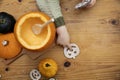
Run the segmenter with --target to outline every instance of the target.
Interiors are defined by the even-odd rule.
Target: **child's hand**
[[[70,48],[70,38],[67,30],[65,26],[66,25],[62,26],[61,26],[57,28],[57,33],[58,35],[57,40],[57,44],[63,46],[63,47],[67,47]]]

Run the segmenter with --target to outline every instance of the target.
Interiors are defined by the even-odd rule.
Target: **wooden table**
[[[97,0],[97,1],[96,5],[92,8],[88,9],[84,9],[76,10],[74,8],[75,5],[81,1],[79,0],[61,0],[61,4],[62,10],[66,24],[67,27],[70,34],[71,40],[72,43],[76,43],[80,48],[81,52],[79,56],[74,59],[68,59],[64,57],[63,52],[63,48],[56,46],[48,51],[48,52],[41,56],[36,60],[31,59],[26,55],[23,56],[10,65],[8,66],[4,65],[4,63],[0,62],[0,73],[2,76],[1,80],[30,80],[29,75],[29,73],[32,69],[37,68],[38,64],[41,59],[49,57],[55,59],[59,66],[58,74],[54,77],[58,80],[120,80],[120,0]],[[16,20],[17,19],[22,15],[28,12],[33,11],[38,11],[35,0],[22,0],[22,2],[18,2],[17,0],[0,0],[0,12],[4,11],[9,13],[15,16]],[[69,67],[64,67],[64,62],[65,62],[67,61],[71,62],[71,66]],[[8,71],[5,71],[6,67],[8,67]]]

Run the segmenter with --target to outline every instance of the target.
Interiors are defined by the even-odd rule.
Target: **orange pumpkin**
[[[20,52],[22,48],[20,44],[18,43],[13,33],[9,33],[7,34],[1,34],[0,37],[0,57],[2,58],[9,59],[14,57],[18,55]]]
[[[42,24],[48,21],[49,19],[50,21],[50,17],[47,15],[41,12],[32,12],[28,13],[20,17],[17,21],[15,25],[14,32],[17,39],[23,47],[24,47],[30,50],[38,50],[42,51],[46,49],[53,43],[55,36],[55,34],[56,32],[54,23],[52,23],[48,24],[48,26],[44,28],[40,34],[38,35],[34,34],[34,32],[33,32],[31,27],[36,24]]]

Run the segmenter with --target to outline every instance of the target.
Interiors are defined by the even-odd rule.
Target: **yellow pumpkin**
[[[42,75],[48,78],[55,76],[55,75],[57,72],[58,68],[57,63],[52,59],[49,58],[41,60],[38,67],[39,67],[39,70]]]
[[[33,32],[31,27],[36,24],[42,24],[48,21],[49,19],[50,21],[50,17],[47,15],[41,12],[32,12],[28,13],[20,17],[17,21],[15,25],[14,32],[17,39],[19,41],[22,46],[30,50],[37,50],[42,51],[48,48],[49,47],[50,47],[54,40],[56,31],[55,28],[55,27],[54,23],[51,23],[47,25],[48,26],[44,28],[41,33],[37,35]]]
[[[22,48],[20,44],[18,43],[13,33],[9,33],[7,34],[1,34],[0,37],[0,57],[2,58],[9,59],[14,57],[18,55],[20,52]]]

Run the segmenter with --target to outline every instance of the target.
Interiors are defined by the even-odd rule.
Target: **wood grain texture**
[[[5,66],[1,61],[0,64],[0,73],[2,76],[1,80],[30,80],[29,75],[30,70],[34,68],[37,68],[38,64],[41,59],[49,57],[55,59],[59,66],[58,74],[54,77],[60,80],[120,80],[120,0],[97,0],[97,2],[94,7],[89,9],[85,9],[75,10],[74,7],[81,0],[61,0],[61,4],[62,10],[66,24],[66,28],[67,27],[71,37],[71,42],[76,44],[80,47],[81,51],[80,55],[73,60],[74,59],[68,59],[64,57],[63,52],[63,48],[56,46],[55,48],[51,49],[46,53],[43,55],[39,57],[39,59],[33,61],[32,59],[31,59],[26,55],[23,56],[9,66]],[[38,9],[36,5],[35,0],[22,0],[22,2],[18,2],[17,0],[0,0],[0,12],[3,11],[13,14],[17,20],[22,14],[32,11],[38,11]],[[65,66],[64,68],[64,63],[65,61],[69,61],[71,62],[71,66],[66,68]],[[9,67],[9,71],[5,71],[5,67]]]

